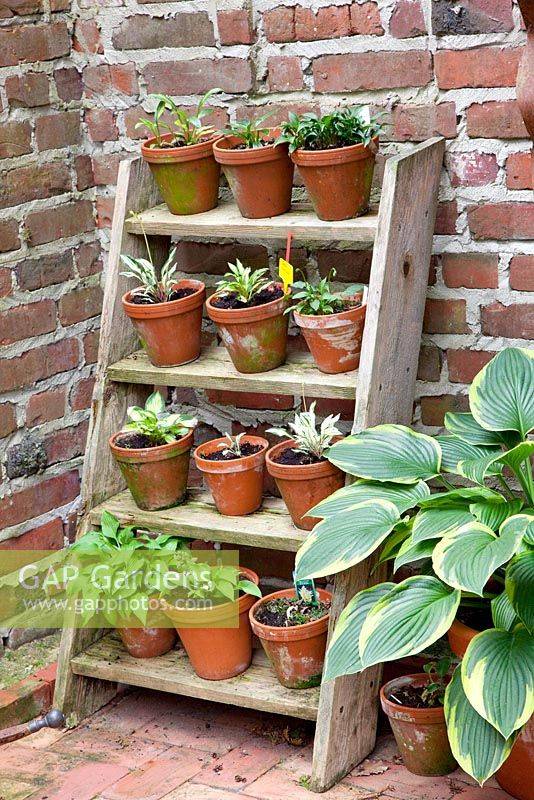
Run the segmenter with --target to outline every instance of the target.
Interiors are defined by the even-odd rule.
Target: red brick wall
[[[0,446],[3,452],[0,516],[0,538],[44,536],[59,544],[77,496],[101,298],[99,247],[107,249],[118,160],[137,153],[140,133],[134,127],[141,109],[148,109],[147,94],[155,90],[170,93],[189,107],[214,84],[223,87],[214,118],[217,123],[272,109],[274,123],[292,109],[326,110],[338,104],[365,102],[385,111],[387,126],[381,149],[385,155],[400,152],[436,133],[446,136],[448,145],[442,180],[414,421],[420,428],[436,429],[447,409],[465,409],[468,383],[493,352],[508,344],[527,345],[534,336],[534,221],[529,144],[515,101],[515,76],[524,35],[517,5],[510,0],[365,0],[358,2],[319,0],[313,3],[271,0],[184,3],[123,0],[80,0],[71,10],[65,0],[9,0],[0,20],[0,220],[0,348]],[[251,398],[247,410],[236,410],[237,397],[187,392],[181,396],[199,406],[206,436],[239,424],[263,427],[293,400]],[[180,250],[187,272],[222,274],[228,258],[239,252],[256,264],[275,264],[277,254],[271,247],[188,245]],[[300,241],[294,258],[316,277],[335,265],[342,280],[365,280],[370,264],[366,252],[308,251]]]

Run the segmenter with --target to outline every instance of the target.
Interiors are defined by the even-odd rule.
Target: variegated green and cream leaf
[[[308,515],[322,518],[334,515],[347,510],[352,506],[365,500],[380,499],[388,500],[395,504],[401,514],[418,504],[419,500],[430,496],[430,490],[427,484],[421,480],[416,483],[407,485],[402,484],[374,482],[362,479],[340,489],[309,510]]]
[[[498,530],[503,522],[510,517],[519,513],[523,504],[522,500],[518,499],[513,501],[508,501],[504,503],[478,502],[471,505],[470,510],[471,514],[480,522],[493,530]]]
[[[383,544],[378,561],[377,566],[396,557],[403,542],[410,537],[412,529],[411,521],[407,521],[401,520],[386,539]]]
[[[407,564],[427,558],[431,558],[436,542],[434,539],[430,539],[418,542],[413,542],[413,536],[405,540],[399,550],[394,562],[394,573],[403,566]]]
[[[462,684],[460,665],[455,671],[445,693],[444,709],[450,746],[453,754],[461,768],[475,779],[481,785],[496,772],[509,755],[514,741],[514,736],[507,740],[491,725],[474,710],[466,696]]]
[[[506,593],[514,610],[530,632],[534,634],[534,551],[528,550],[515,556],[507,567],[505,578],[505,585]]]
[[[500,445],[504,441],[502,435],[498,432],[486,430],[480,426],[471,413],[464,413],[446,412],[444,420],[445,428],[452,434],[473,445],[486,446],[491,446]]]
[[[466,461],[476,461],[493,456],[497,457],[503,453],[500,447],[478,446],[465,441],[453,435],[439,435],[434,437],[439,444],[442,452],[442,462],[441,466],[443,471],[458,474],[458,463]]]
[[[457,507],[434,508],[424,509],[418,512],[414,519],[412,534],[414,544],[431,539],[439,539],[460,527],[470,522],[474,521],[474,516],[465,508]]]
[[[509,631],[520,621],[505,590],[503,592],[491,601],[491,610],[494,626],[499,629]]]
[[[327,651],[323,673],[323,682],[329,681],[343,675],[357,673],[363,669],[359,651],[359,639],[361,630],[368,613],[396,584],[385,582],[360,592],[349,602],[340,615]]]
[[[433,477],[440,472],[441,452],[439,445],[432,438],[401,425],[379,425],[352,436],[347,437],[331,447],[328,456],[329,461],[348,473],[363,478],[385,482],[408,484],[415,483],[421,479],[425,480]]]
[[[486,476],[500,474],[504,466],[509,466],[512,470],[516,471],[520,468],[521,464],[530,458],[534,452],[534,442],[528,441],[524,441],[504,453],[501,453],[497,456],[489,454],[482,458],[463,461],[459,462],[458,467],[458,472],[475,483],[482,484]]]
[[[453,507],[457,508],[460,505],[465,504],[467,509],[468,504],[481,501],[487,501],[499,503],[504,503],[505,499],[502,495],[484,486],[479,486],[475,487],[461,487],[445,492],[432,494],[429,498],[426,498],[418,502],[421,508],[438,508]]]
[[[447,632],[453,622],[460,600],[460,592],[445,585],[434,576],[421,575],[409,577],[396,586],[372,608],[365,621],[360,636],[360,654],[363,666],[368,667],[378,663],[392,660],[419,653]]]
[[[519,728],[527,722],[534,711],[534,638],[523,625],[518,625],[511,631],[492,629],[486,630],[476,635],[469,644],[461,664],[462,685],[468,700],[475,710],[507,739]]]
[[[312,578],[337,573],[357,564],[371,554],[385,539],[401,517],[396,506],[388,500],[375,499],[361,502],[353,506],[341,516],[329,517],[317,524],[297,553],[296,558],[296,572],[298,578]]]

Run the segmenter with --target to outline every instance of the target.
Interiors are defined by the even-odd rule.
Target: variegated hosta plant
[[[326,576],[347,569],[378,550],[378,562],[394,558],[394,569],[417,560],[420,572],[396,584],[385,582],[358,593],[343,610],[329,646],[323,680],[358,672],[372,665],[419,653],[447,632],[460,604],[488,606],[495,626],[474,636],[446,691],[445,711],[452,751],[462,767],[482,784],[506,759],[517,735],[534,711],[534,483],[532,473],[534,414],[534,350],[510,348],[502,351],[476,376],[469,393],[470,413],[446,414],[447,434],[431,437],[399,425],[380,425],[344,439],[329,449],[328,460],[358,479],[315,506],[309,513],[322,518],[297,554],[297,578]],[[431,493],[428,481],[443,488]]]

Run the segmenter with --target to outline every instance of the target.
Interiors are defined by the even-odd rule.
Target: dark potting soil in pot
[[[245,143],[238,143],[227,149],[236,150],[253,150],[258,149],[257,147],[253,148],[248,147]],[[261,147],[273,145],[276,141],[275,138],[269,138],[271,139],[262,140],[260,144]]]
[[[478,631],[482,631],[494,627],[490,608],[473,608],[460,606],[460,607],[457,613],[457,619],[464,624]]]
[[[321,618],[328,614],[331,603],[319,600],[317,605],[313,605],[297,598],[280,597],[282,598],[276,598],[261,604],[255,614],[255,619],[259,622],[266,625],[274,627],[292,627],[308,623]]]
[[[319,457],[309,453],[297,451],[289,447],[279,453],[272,459],[275,463],[279,463],[285,465],[308,465],[322,462],[327,460],[323,457]]]
[[[115,439],[115,445],[119,447],[130,449],[140,449],[151,448],[163,445],[166,443],[163,439],[160,441],[155,441],[144,434],[132,432],[133,433],[126,433],[122,434]]]
[[[199,290],[189,287],[184,287],[174,291],[169,297],[168,300],[163,301],[154,301],[142,295],[131,295],[129,301],[134,304],[145,305],[156,305],[163,302],[169,302],[181,299],[185,297],[190,296]]]
[[[395,692],[388,695],[388,700],[399,705],[414,708],[433,708],[442,705],[436,698],[429,700],[424,700],[422,696],[426,686],[407,686],[395,690]]]
[[[249,443],[245,443],[240,447],[241,453],[239,456],[234,453],[229,451],[219,450],[201,456],[203,459],[213,461],[228,461],[252,455],[262,450],[261,445],[256,445]]]
[[[241,309],[264,305],[282,297],[283,295],[283,289],[279,286],[269,286],[252,296],[251,300],[246,303],[238,299],[236,292],[214,297],[211,301],[214,307],[225,309]]]

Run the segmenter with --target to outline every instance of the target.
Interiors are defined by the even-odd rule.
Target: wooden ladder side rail
[[[146,257],[146,247],[142,237],[128,233],[125,227],[126,218],[131,210],[141,212],[159,203],[159,193],[147,164],[141,158],[131,161],[122,161],[119,170],[104,294],[98,360],[81,490],[81,515],[77,531],[77,539],[90,528],[89,513],[92,508],[122,490],[124,486],[120,473],[113,460],[108,444],[108,438],[123,425],[128,405],[144,403],[150,387],[139,385],[111,383],[107,377],[107,369],[113,363],[138,349],[138,338],[130,321],[123,312],[121,298],[130,287],[128,279],[121,275],[120,253],[136,257]],[[84,650],[103,633],[99,630],[66,628],[63,632],[60,649],[54,703],[75,723],[97,710],[116,694],[116,684],[101,680],[73,675],[69,660]],[[155,263],[162,263],[168,252],[171,237],[163,236],[157,237],[151,236],[150,247]]]
[[[353,432],[382,423],[411,424],[414,393],[436,213],[439,182],[444,151],[444,139],[434,137],[404,155],[391,157],[386,164],[379,214],[378,231],[373,254],[366,321],[363,338]],[[321,689],[315,738],[311,789],[319,792],[326,791],[372,751],[375,744],[378,707],[378,691],[382,668],[376,665],[357,675],[346,676],[322,685]],[[370,559],[336,577],[329,634],[331,635],[341,611],[355,594],[382,579],[380,571],[370,575],[374,560]]]

